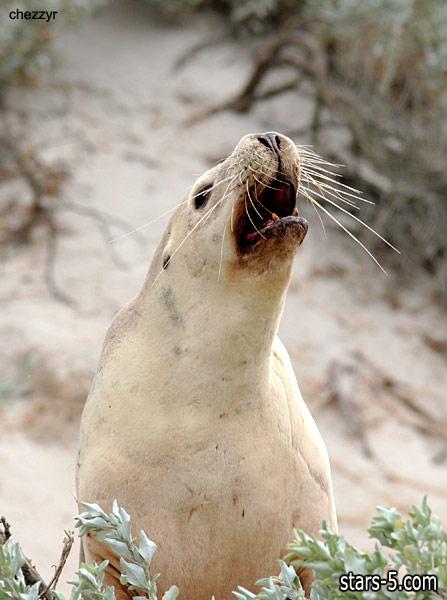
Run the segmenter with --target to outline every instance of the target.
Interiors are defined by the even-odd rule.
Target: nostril
[[[281,140],[279,136],[272,132],[268,132],[257,138],[260,143],[261,143],[273,152],[279,155],[280,151],[280,146]]]
[[[272,145],[270,139],[266,136],[260,136],[256,139],[258,139],[258,141],[268,148],[268,149],[273,150]]]

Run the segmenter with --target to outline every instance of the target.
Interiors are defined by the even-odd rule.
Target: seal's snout
[[[267,132],[257,137],[257,140],[273,152],[279,156],[281,149],[281,140],[279,135],[274,132]]]
[[[288,137],[274,131],[249,134],[240,140],[232,156],[231,165],[233,169],[228,175],[234,177],[239,184],[237,202],[232,208],[232,229],[238,256],[265,258],[268,264],[273,264],[266,259],[273,256],[292,256],[294,250],[305,238],[308,226],[306,221],[300,217],[296,203],[300,185],[300,156],[294,143]]]

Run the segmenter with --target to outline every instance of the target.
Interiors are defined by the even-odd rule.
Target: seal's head
[[[233,165],[229,167],[228,171],[236,171],[239,184],[238,195],[233,213],[233,238],[237,256],[242,264],[249,266],[255,262],[259,265],[270,255],[274,254],[283,259],[292,255],[307,233],[307,222],[299,216],[296,201],[300,175],[300,163],[298,151],[292,141],[284,136],[272,132],[260,135],[250,135],[243,138],[236,148],[232,156]]]
[[[296,197],[300,182],[300,155],[294,143],[287,137],[274,132],[261,134],[250,134],[243,137],[227,159],[201,176],[193,186],[187,199],[177,210],[185,213],[186,219],[172,219],[169,231],[169,239],[164,247],[162,263],[166,269],[174,259],[174,253],[183,256],[191,273],[203,275],[204,271],[217,273],[241,271],[255,275],[289,272],[296,249],[302,242],[307,232],[307,221],[300,216],[296,207]],[[204,243],[207,247],[207,253],[202,252]]]

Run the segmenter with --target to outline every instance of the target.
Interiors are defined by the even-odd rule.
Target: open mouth
[[[289,180],[281,179],[277,173],[277,178],[270,184],[265,186],[261,194],[257,196],[254,191],[246,192],[245,203],[245,210],[240,219],[238,230],[238,239],[241,249],[247,249],[264,240],[274,237],[284,237],[291,228],[300,233],[303,239],[307,229],[307,223],[299,214],[296,204],[296,192],[295,187]]]

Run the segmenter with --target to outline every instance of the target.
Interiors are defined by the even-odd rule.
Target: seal
[[[186,200],[176,208],[154,256],[147,278],[140,294],[117,314],[107,335],[96,376],[83,413],[77,474],[77,499],[101,504],[107,510],[115,498],[132,516],[136,527],[143,530],[159,545],[153,563],[161,593],[176,583],[184,600],[229,600],[239,584],[252,590],[257,579],[277,572],[277,560],[285,551],[295,526],[317,536],[324,519],[337,529],[329,463],[325,446],[301,394],[287,353],[277,336],[294,257],[307,232],[307,222],[299,215],[295,204],[300,182],[300,154],[290,138],[271,132],[244,136],[228,158],[198,178]],[[119,582],[119,563],[106,546],[91,537],[84,537],[83,548],[86,560],[110,560],[106,582],[116,586],[121,599],[130,596]]]

